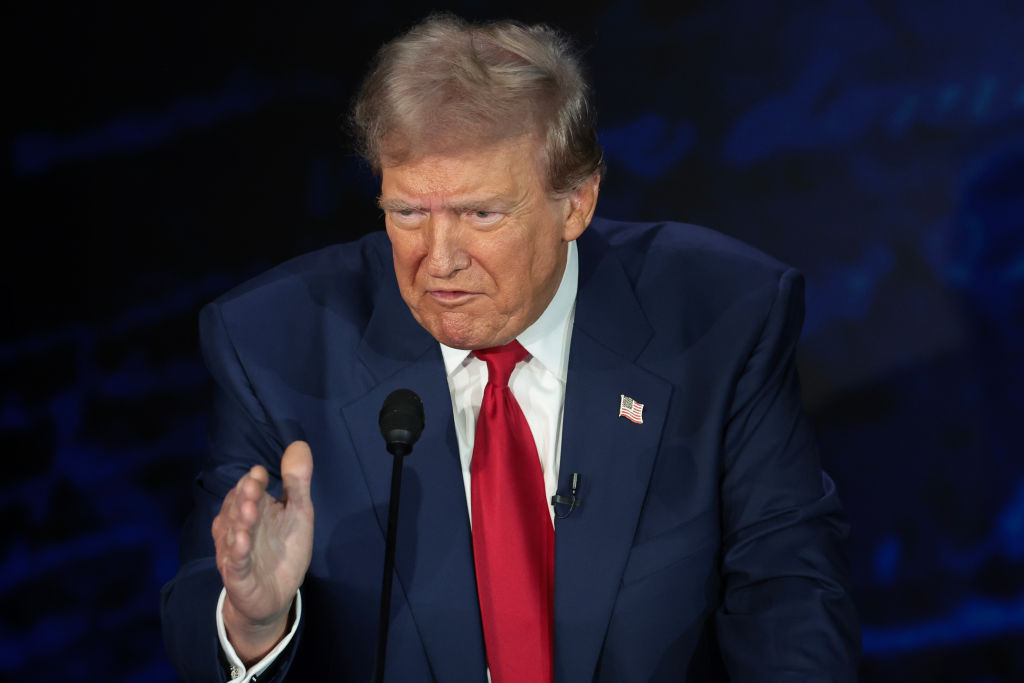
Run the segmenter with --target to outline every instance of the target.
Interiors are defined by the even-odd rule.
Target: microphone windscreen
[[[394,391],[385,399],[379,415],[379,426],[389,452],[398,455],[407,455],[422,433],[425,424],[422,401],[416,393],[407,389],[399,389]]]

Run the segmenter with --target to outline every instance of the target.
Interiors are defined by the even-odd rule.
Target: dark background
[[[1018,2],[688,2],[597,2],[586,5],[462,1],[447,7],[470,18],[513,17],[556,24],[578,38],[594,82],[608,167],[598,212],[610,218],[695,221],[741,238],[800,268],[807,275],[807,312],[801,362],[807,404],[854,526],[849,548],[864,637],[863,681],[1024,681],[1024,120],[1024,8]],[[0,367],[0,446],[4,461],[0,498],[0,677],[14,681],[174,681],[159,633],[157,590],[176,571],[177,532],[189,506],[189,484],[203,456],[208,377],[199,359],[196,329],[198,307],[227,288],[290,256],[381,227],[373,178],[352,154],[339,125],[374,48],[431,9],[379,1],[352,7],[322,3],[273,9],[205,3],[16,4],[3,24],[5,113],[9,124]]]

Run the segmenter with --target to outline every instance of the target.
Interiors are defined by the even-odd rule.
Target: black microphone
[[[374,680],[379,683],[383,681],[394,567],[395,541],[397,532],[399,502],[404,456],[408,455],[424,429],[424,413],[421,398],[414,392],[407,389],[398,389],[387,396],[380,411],[378,423],[388,451],[393,455],[392,476],[379,618]]]
[[[407,389],[399,389],[389,394],[385,400],[379,415],[379,426],[388,451],[397,456],[408,455],[424,429],[424,414],[421,398],[414,392]]]
[[[578,473],[572,473],[571,478],[571,493],[569,497],[562,496],[557,494],[552,496],[550,501],[552,506],[559,505],[569,505],[568,512],[561,513],[556,510],[556,518],[560,519],[564,519],[571,515],[574,510],[580,505],[581,498],[576,495],[580,487],[582,476]]]

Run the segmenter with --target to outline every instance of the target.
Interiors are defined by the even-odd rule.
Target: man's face
[[[380,203],[393,249],[394,266],[401,294],[417,321],[437,340],[454,348],[477,349],[501,345],[515,338],[539,317],[557,290],[564,270],[568,242],[579,236],[590,222],[597,194],[597,178],[567,196],[553,197],[547,191],[536,138],[528,136],[460,152],[430,154],[400,165],[383,168]]]

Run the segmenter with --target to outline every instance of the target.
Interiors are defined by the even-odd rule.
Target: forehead
[[[480,194],[502,195],[519,193],[542,188],[542,149],[533,135],[520,137],[490,144],[427,152],[382,167],[382,197],[433,195],[457,196]]]

